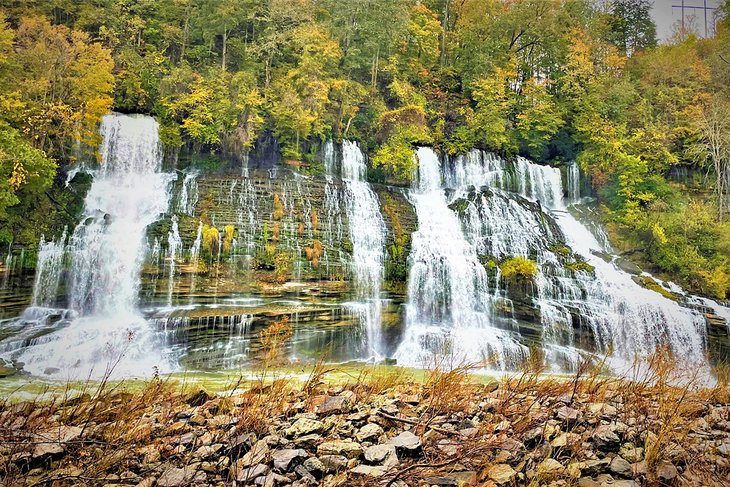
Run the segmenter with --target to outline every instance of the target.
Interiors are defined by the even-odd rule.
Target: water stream
[[[47,325],[36,307],[29,308],[24,315],[24,334],[31,337],[16,358],[32,374],[57,374],[63,377],[100,376],[112,371],[116,375],[152,374],[154,368],[169,368],[150,326],[137,310],[141,269],[147,249],[145,229],[168,210],[171,184],[175,175],[160,172],[162,157],[157,121],[150,117],[113,114],[103,117],[102,126],[101,166],[93,174],[93,182],[85,201],[84,216],[65,246],[70,272],[61,277],[62,267],[55,265],[64,242],[42,245],[39,259],[49,270],[40,274],[38,285],[46,297],[56,295],[55,284],[65,279],[65,299],[72,318],[57,321],[54,332],[33,337],[35,325]],[[49,302],[50,298],[44,297],[42,302]]]

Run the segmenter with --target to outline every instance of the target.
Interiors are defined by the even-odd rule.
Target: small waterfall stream
[[[366,168],[365,157],[355,142],[343,141],[342,152],[342,175],[346,189],[346,208],[353,251],[353,268],[356,291],[359,302],[354,305],[355,310],[360,316],[367,330],[368,352],[377,358],[381,356],[383,348],[380,335],[382,304],[380,293],[384,271],[385,225],[380,210],[378,199],[366,181]]]

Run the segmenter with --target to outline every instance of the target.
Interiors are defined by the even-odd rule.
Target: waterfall
[[[614,359],[630,362],[636,355],[645,356],[651,353],[661,344],[666,343],[678,357],[694,363],[702,362],[704,350],[704,319],[700,314],[680,306],[675,302],[634,282],[632,276],[594,254],[609,252],[582,223],[567,211],[562,198],[563,192],[559,169],[532,163],[521,157],[512,162],[494,163],[494,156],[474,151],[467,156],[458,159],[447,180],[463,185],[488,183],[510,189],[525,198],[537,202],[551,214],[569,246],[595,269],[595,277],[583,271],[572,273],[563,268],[557,255],[548,246],[556,238],[533,217],[515,212],[503,198],[491,198],[489,204],[481,204],[479,218],[466,225],[467,229],[480,228],[481,232],[469,231],[469,238],[483,254],[500,258],[512,255],[534,256],[540,268],[536,281],[537,292],[536,303],[542,318],[543,340],[548,348],[556,347],[566,354],[573,345],[573,315],[579,315],[582,324],[590,327],[600,353],[612,352]],[[475,175],[472,181],[459,175]],[[496,167],[503,174],[493,174]]]
[[[197,180],[198,172],[185,172],[176,208],[177,213],[193,216],[199,197]]]
[[[334,145],[333,141],[330,139],[325,142],[323,149],[323,160],[325,168],[325,174],[329,176],[334,175],[336,170],[336,163]]]
[[[573,161],[567,167],[567,181],[568,185],[567,189],[568,197],[568,201],[571,203],[577,203],[580,199],[580,171],[577,162]]]
[[[31,306],[49,308],[55,306],[64,267],[64,259],[66,254],[65,243],[67,236],[65,227],[63,233],[58,242],[50,241],[45,241],[44,236],[41,236],[36,267],[36,271]]]
[[[171,307],[173,295],[174,287],[176,265],[178,256],[178,252],[182,245],[182,241],[179,233],[178,220],[176,216],[172,216],[172,221],[171,230],[168,234],[168,253],[167,257],[168,261],[168,274],[167,305]]]
[[[365,180],[366,174],[365,156],[355,142],[343,141],[342,152],[342,175],[345,186],[345,204],[349,224],[353,253],[353,266],[355,285],[359,302],[354,308],[366,325],[369,352],[378,358],[382,353],[382,346],[380,334],[382,305],[380,293],[384,271],[385,224],[381,215],[378,198]]]
[[[72,235],[66,249],[70,263],[70,278],[66,289],[70,309],[81,316],[64,327],[36,339],[17,357],[29,372],[36,374],[50,373],[103,375],[113,368],[115,374],[132,375],[151,374],[154,367],[164,366],[164,359],[153,352],[151,329],[137,310],[141,270],[147,249],[145,233],[148,225],[157,220],[169,207],[171,185],[175,175],[160,172],[162,155],[157,123],[152,117],[112,114],[104,117],[101,126],[102,144],[100,149],[101,167],[93,173],[93,182],[85,201],[84,216]],[[49,294],[46,279],[40,279],[34,295],[43,296]]]
[[[512,364],[523,355],[524,349],[514,340],[509,332],[495,326],[491,310],[493,298],[489,288],[487,273],[472,245],[465,237],[460,220],[451,208],[442,187],[441,166],[437,155],[429,148],[423,147],[417,150],[418,182],[410,197],[418,218],[418,228],[412,237],[405,335],[395,354],[399,364],[417,366],[431,365],[443,356],[451,360],[472,362],[495,361],[498,367],[504,368]],[[465,173],[454,177],[466,177]]]

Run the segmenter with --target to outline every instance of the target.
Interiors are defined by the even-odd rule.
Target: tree
[[[607,26],[606,39],[615,45],[625,54],[629,56],[638,51],[656,46],[656,26],[651,17],[650,12],[652,4],[651,0],[614,0],[611,7]]]
[[[7,208],[15,205],[20,202],[20,196],[24,194],[28,195],[41,193],[51,185],[56,171],[56,164],[40,150],[33,147],[24,139],[19,132],[4,122],[0,122],[0,219],[5,219]]]
[[[98,143],[97,126],[102,116],[110,111],[112,106],[111,92],[114,84],[113,63],[110,52],[97,43],[91,42],[87,34],[59,25],[53,26],[45,19],[38,17],[22,18],[15,33],[15,49],[9,62],[14,66],[9,75],[10,92],[5,95],[6,100],[15,100],[16,110],[4,112],[5,120],[29,135],[30,141],[34,146],[55,156],[68,156],[69,145],[75,140],[94,146]]]
[[[699,135],[698,139],[691,151],[697,161],[706,166],[714,174],[718,213],[717,214],[718,221],[722,221],[724,214],[730,211],[730,102],[715,95],[705,108],[697,112],[695,122]]]

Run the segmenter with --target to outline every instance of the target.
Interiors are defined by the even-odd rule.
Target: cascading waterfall
[[[577,162],[573,161],[567,167],[567,179],[568,187],[567,185],[568,201],[571,203],[575,203],[579,201],[581,196],[580,193],[580,170]]]
[[[564,205],[561,179],[559,169],[532,163],[519,157],[514,163],[495,162],[495,156],[474,151],[467,156],[457,159],[446,178],[455,188],[486,184],[513,191],[530,200],[539,202],[543,209],[549,210],[569,246],[595,269],[595,276],[583,271],[571,272],[563,268],[557,255],[548,246],[555,239],[534,216],[514,212],[507,198],[491,198],[489,203],[481,203],[479,214],[472,211],[466,225],[468,238],[475,244],[480,254],[500,258],[517,255],[536,258],[540,270],[536,280],[537,293],[536,302],[542,318],[544,346],[570,356],[572,345],[573,321],[576,316],[593,331],[599,353],[612,350],[614,358],[630,361],[635,355],[645,356],[665,342],[676,355],[690,362],[702,362],[704,347],[704,321],[701,315],[636,284],[629,274],[594,253],[605,254],[609,250],[600,244],[590,231],[573,216]],[[574,362],[578,353],[572,351]]]
[[[178,257],[178,253],[182,247],[182,241],[179,232],[178,220],[176,216],[172,216],[171,230],[168,234],[168,245],[167,249],[168,269],[168,278],[167,301],[168,306],[172,306],[175,278],[176,266]]]
[[[177,212],[193,217],[199,196],[198,191],[198,184],[197,182],[198,172],[185,172],[176,208]]]
[[[365,156],[355,142],[343,141],[342,150],[342,177],[345,184],[345,203],[350,230],[350,238],[353,249],[353,268],[355,285],[359,301],[354,308],[360,315],[366,326],[369,352],[375,357],[382,355],[382,346],[380,333],[381,323],[382,303],[380,293],[384,271],[385,224],[382,217],[377,197],[365,180],[366,174]]]
[[[25,370],[35,374],[53,373],[97,376],[110,373],[125,375],[143,375],[153,373],[153,367],[165,367],[165,360],[154,352],[153,339],[150,327],[137,310],[141,268],[147,248],[145,234],[147,227],[169,208],[171,184],[175,175],[160,172],[162,155],[157,123],[152,117],[112,114],[104,117],[102,123],[101,167],[93,173],[94,179],[85,201],[84,217],[74,231],[66,250],[70,261],[70,279],[67,285],[69,308],[81,316],[51,333],[36,339],[16,358],[25,364]],[[46,295],[48,291],[38,290],[37,295]],[[40,280],[37,285],[45,287],[45,280]],[[57,251],[46,246],[46,251]]]
[[[45,241],[44,236],[41,236],[36,267],[36,272],[31,306],[48,308],[54,307],[57,297],[63,271],[66,252],[65,246],[67,235],[65,228],[58,242],[50,241]]]
[[[398,364],[417,366],[432,365],[443,358],[448,360],[493,363],[502,368],[512,365],[524,355],[525,349],[505,330],[494,326],[492,307],[493,296],[490,292],[487,273],[474,248],[466,238],[458,217],[450,208],[442,183],[440,161],[431,148],[421,147],[417,152],[418,166],[418,183],[410,197],[418,216],[418,229],[412,236],[405,335],[395,354]]]

